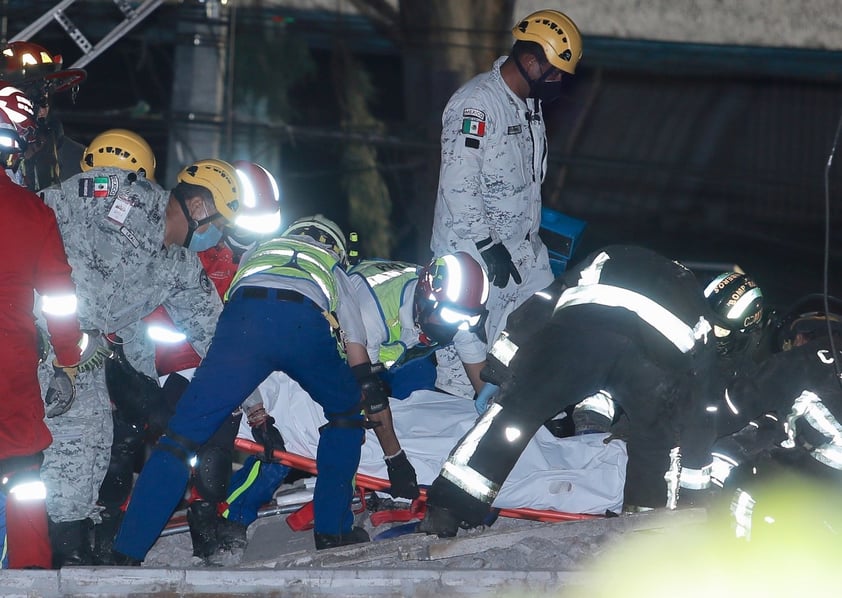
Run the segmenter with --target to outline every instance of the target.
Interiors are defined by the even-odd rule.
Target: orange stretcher
[[[580,514],[530,508],[499,508],[499,516],[545,522],[563,522],[602,518],[602,515]],[[372,524],[376,526],[380,523],[418,519],[423,517],[426,504],[426,488],[420,488],[421,496],[413,502],[409,508],[404,510],[375,512],[371,515]],[[316,475],[317,471],[314,459],[283,451],[275,450],[273,455],[281,464]],[[390,486],[389,481],[357,472],[355,480],[362,499],[366,491],[386,491]],[[287,517],[287,523],[296,531],[312,528],[312,501]],[[235,449],[251,454],[261,454],[265,451],[261,444],[242,438],[235,438]]]

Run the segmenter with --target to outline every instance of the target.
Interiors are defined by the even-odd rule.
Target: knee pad
[[[194,469],[193,477],[195,487],[202,498],[208,501],[217,503],[225,500],[227,496],[227,490],[232,468],[232,449],[206,445],[197,453],[198,461]]]

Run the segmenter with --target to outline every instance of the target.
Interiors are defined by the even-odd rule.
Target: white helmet
[[[341,229],[336,223],[320,214],[301,218],[292,223],[283,233],[283,237],[299,235],[308,236],[320,243],[329,247],[338,257],[343,267],[348,265],[347,254],[347,243],[345,235]]]

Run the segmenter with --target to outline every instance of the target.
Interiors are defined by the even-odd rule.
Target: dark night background
[[[840,296],[842,168],[838,154],[826,179],[826,168],[842,110],[842,60],[840,53],[639,42],[585,37],[586,55],[576,76],[568,79],[565,97],[547,111],[551,167],[544,184],[544,204],[589,223],[573,259],[607,243],[635,243],[649,246],[677,259],[740,265],[760,283],[773,305],[783,307],[802,294],[822,291],[827,183],[830,191],[830,292]],[[271,167],[284,187],[284,221],[309,213],[324,212],[347,228],[349,213],[342,186],[340,111],[330,72],[337,34],[368,73],[375,91],[368,108],[387,128],[377,145],[378,169],[388,187],[392,202],[393,258],[425,262],[430,222],[409,221],[412,203],[419,200],[413,173],[436,147],[416,134],[405,110],[401,54],[360,17],[338,23],[328,14],[263,9],[237,12],[237,38],[247,39],[258,30],[283,29],[282,54],[270,57],[296,78],[289,89],[283,119],[295,129],[270,133],[281,160]],[[105,128],[120,127],[136,130],[152,144],[160,165],[166,163],[174,59],[176,6],[164,5],[87,67],[88,78],[72,103],[70,94],[57,95],[56,104],[69,137],[85,143]],[[35,1],[7,4],[8,33],[16,33],[55,3]],[[67,67],[80,55],[72,41],[53,23],[31,40],[64,55]],[[107,32],[109,3],[73,13],[93,39]]]

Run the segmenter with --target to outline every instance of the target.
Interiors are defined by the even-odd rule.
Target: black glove
[[[420,494],[417,482],[416,472],[406,456],[402,448],[397,454],[390,457],[384,457],[387,467],[388,475],[391,486],[389,492],[394,498],[401,497],[411,499],[418,498]]]
[[[275,422],[274,418],[268,415],[262,404],[247,414],[248,423],[251,427],[252,434],[256,442],[264,446],[263,461],[268,462],[274,461],[274,450],[285,451],[285,443],[278,429],[274,426]]]
[[[509,281],[510,276],[513,278],[516,284],[521,284],[522,279],[517,269],[512,261],[510,252],[501,242],[494,243],[491,238],[475,243],[486,265],[487,274],[490,282],[500,288],[506,287]]]
[[[63,414],[69,410],[76,396],[75,383],[75,379],[77,372],[76,368],[72,367],[64,368],[54,364],[54,375],[48,387],[45,397],[46,409],[46,417],[51,418]]]
[[[153,406],[160,404],[163,391],[156,380],[136,370],[129,362],[124,353],[122,340],[118,339],[108,347],[112,352],[112,358],[105,360],[105,380],[110,399],[125,421],[147,424]]]
[[[374,414],[384,410],[389,406],[389,400],[390,390],[387,384],[381,379],[377,373],[379,369],[371,364],[366,363],[351,367],[352,371],[360,387],[363,397],[362,404],[367,414]]]

